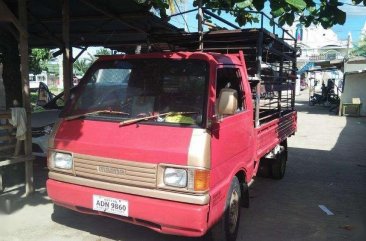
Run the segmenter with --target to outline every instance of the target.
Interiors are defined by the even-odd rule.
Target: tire
[[[260,164],[258,165],[260,165],[257,174],[258,172],[258,176],[265,178],[267,178],[271,176],[271,166],[269,162],[265,159],[261,160],[260,159]]]
[[[240,219],[240,211],[242,195],[238,178],[234,175],[228,194],[225,207],[225,211],[219,221],[209,231],[205,237],[207,241],[235,241],[237,237],[238,230]]]
[[[272,164],[272,177],[273,179],[277,179],[279,180],[283,178],[285,174],[286,168],[287,158],[288,154],[287,145],[287,140],[280,145],[284,147],[284,150],[280,153],[278,154],[276,158]]]

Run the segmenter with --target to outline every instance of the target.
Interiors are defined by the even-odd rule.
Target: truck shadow
[[[110,218],[79,213],[77,212],[65,209],[57,209],[51,216],[52,220],[57,223],[75,229],[90,233],[90,234],[114,240],[135,241],[162,241],[160,240],[169,241],[185,241],[189,240],[196,241],[203,241],[203,238],[193,238],[181,237],[170,235],[161,234],[147,228],[123,222]],[[190,219],[187,213],[187,221]]]

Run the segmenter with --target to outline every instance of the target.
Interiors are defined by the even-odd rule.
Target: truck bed
[[[256,145],[257,147],[256,160],[258,160],[271,151],[276,145],[280,143],[288,137],[294,134],[297,128],[297,115],[296,111],[283,111],[281,117],[276,118],[270,121],[264,123],[257,128],[255,128],[255,133],[257,142]]]

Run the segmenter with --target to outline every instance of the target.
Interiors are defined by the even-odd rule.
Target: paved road
[[[257,178],[250,191],[251,205],[249,209],[243,209],[238,241],[262,241],[272,240],[276,241],[311,240],[356,240],[366,240],[366,144],[365,140],[366,132],[366,118],[347,118],[330,115],[327,109],[323,107],[308,107],[305,95],[299,97],[297,102],[299,126],[297,134],[289,140],[289,159],[285,178],[280,181],[262,178]],[[45,192],[44,185],[46,171],[40,162],[35,165],[36,175],[37,193],[29,198],[22,198],[23,188],[18,188],[0,196],[0,210],[4,211],[7,198],[11,215],[0,214],[0,240],[25,240],[29,241],[54,240],[96,241],[103,240],[144,241],[183,241],[187,240],[198,241],[202,239],[184,238],[159,234],[148,229],[105,218],[65,212],[60,215],[54,215],[52,205]],[[323,204],[333,215],[329,215],[318,207]]]

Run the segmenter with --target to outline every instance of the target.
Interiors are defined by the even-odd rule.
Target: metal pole
[[[29,82],[28,49],[27,19],[27,5],[26,7],[27,0],[18,0],[18,7],[19,21],[22,28],[20,32],[19,47],[20,52],[21,72],[21,80],[23,88],[22,90],[23,100],[23,106],[25,109],[27,117],[26,126],[27,131],[26,134],[26,138],[24,142],[25,147],[24,149],[26,158],[25,161],[25,172],[26,178],[25,182],[26,194],[27,195],[31,194],[34,190],[33,181],[33,159],[27,157],[31,157],[32,151],[32,146],[31,139],[32,141],[31,128],[31,110],[30,103]]]
[[[202,4],[202,0],[199,0],[198,3],[198,26],[199,42],[199,50],[203,51],[203,17]]]
[[[294,43],[294,47],[295,51],[294,50],[293,57],[294,59],[292,63],[292,75],[296,76],[295,77],[295,80],[291,80],[294,82],[293,85],[291,100],[291,106],[293,111],[295,108],[295,91],[296,85],[297,71],[296,73],[297,67],[297,55],[296,51],[297,47],[297,38],[296,38]]]
[[[213,13],[206,9],[203,9],[203,12],[208,15],[216,19],[221,21],[222,22],[235,29],[239,29],[241,28],[237,26],[229,21],[228,21],[225,19],[216,14]]]
[[[263,29],[261,29],[259,33],[259,36],[257,46],[257,54],[256,58],[257,66],[257,76],[259,80],[256,86],[256,90],[255,109],[255,127],[259,127],[260,123],[259,118],[260,104],[261,84],[261,73],[262,63],[263,43]],[[263,14],[262,16],[262,21],[263,19]]]
[[[349,51],[351,39],[351,35],[349,34],[348,33],[347,46],[346,59],[350,58],[349,57]]]
[[[72,60],[70,42],[70,7],[69,0],[63,0],[62,14],[63,20],[63,30],[62,28],[64,46],[63,57],[63,73],[64,95],[64,99],[68,101],[70,94],[71,83],[72,77]]]
[[[284,55],[284,44],[281,44],[281,51],[280,62],[279,77],[279,81],[277,81],[278,92],[277,107],[279,112],[279,116],[281,116],[282,106],[282,94],[283,80],[284,74],[283,76]],[[282,32],[282,41],[284,38],[284,32]],[[286,85],[286,89],[288,86],[288,82]],[[286,100],[286,103],[288,103],[288,100]],[[288,98],[288,94],[286,97]],[[287,90],[286,92],[288,92]]]

